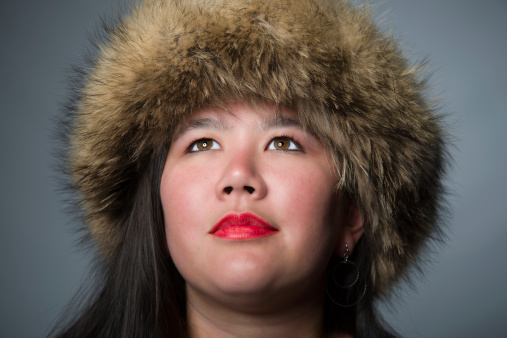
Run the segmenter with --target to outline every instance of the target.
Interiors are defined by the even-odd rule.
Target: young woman
[[[437,237],[445,151],[443,126],[423,92],[424,84],[417,76],[417,67],[408,66],[393,40],[383,35],[373,23],[370,13],[340,0],[304,0],[198,1],[146,0],[106,30],[96,56],[83,74],[67,117],[67,164],[85,223],[100,255],[95,285],[77,311],[54,335],[71,337],[380,337],[392,335],[375,313],[375,300],[388,294],[413,263],[428,239]]]

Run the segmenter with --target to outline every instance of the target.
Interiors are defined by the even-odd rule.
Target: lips
[[[270,225],[265,221],[258,217],[250,213],[243,213],[239,214],[228,214],[218,221],[209,233],[214,236],[225,239],[238,240],[244,240],[260,238],[271,236],[277,233],[279,231]]]

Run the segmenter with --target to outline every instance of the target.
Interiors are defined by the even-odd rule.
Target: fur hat
[[[148,164],[168,143],[177,124],[198,108],[217,103],[257,100],[294,107],[304,124],[310,126],[334,156],[341,176],[341,187],[354,199],[364,212],[367,222],[358,257],[366,253],[371,266],[369,280],[373,282],[374,294],[381,294],[400,277],[415,259],[422,246],[436,232],[442,191],[441,179],[445,166],[444,132],[440,120],[429,101],[424,96],[424,82],[418,79],[418,68],[409,66],[393,39],[383,34],[374,24],[369,9],[356,8],[341,0],[148,0],[134,6],[132,11],[106,30],[106,37],[99,45],[97,56],[82,75],[82,85],[75,91],[76,99],[69,111],[72,121],[68,136],[69,143],[67,160],[74,188],[78,194],[88,228],[106,258],[114,257],[119,243],[118,228],[124,225],[141,174]]]

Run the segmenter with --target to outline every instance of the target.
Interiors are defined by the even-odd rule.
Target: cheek
[[[207,202],[214,192],[209,175],[205,170],[200,169],[195,166],[190,169],[186,166],[174,166],[166,165],[161,181],[161,187],[160,191],[166,226],[173,224],[179,224],[186,219],[199,216],[196,210],[201,210],[203,206],[206,206]]]
[[[164,217],[167,243],[171,256],[176,264],[180,257],[192,255],[192,250],[198,247],[196,243],[200,237],[206,235],[206,223],[203,215],[206,214],[205,207],[207,205],[206,196],[210,196],[213,191],[208,183],[204,180],[200,179],[200,175],[191,174],[192,171],[177,168],[165,169],[162,178],[160,191]]]
[[[274,182],[274,187],[278,186],[279,197],[272,203],[278,203],[282,211],[282,215],[293,229],[290,233],[290,240],[298,244],[299,248],[303,247],[303,252],[312,251],[319,255],[332,251],[336,245],[342,227],[339,223],[339,212],[338,195],[335,191],[337,180],[326,166],[301,165],[295,168],[286,175],[279,175]]]
[[[280,203],[284,203],[284,209],[288,210],[288,215],[297,215],[306,219],[313,219],[314,221],[327,220],[332,217],[332,213],[337,205],[335,189],[337,182],[327,167],[315,165],[300,165],[294,167],[282,175],[278,175],[273,179],[272,190],[276,193],[280,194]]]

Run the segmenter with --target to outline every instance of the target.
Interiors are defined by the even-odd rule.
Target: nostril
[[[229,186],[229,187],[224,188],[224,192],[228,195],[232,192],[233,188]]]
[[[248,186],[244,186],[244,189],[248,191],[249,194],[254,194],[252,193],[256,190],[252,187]]]

